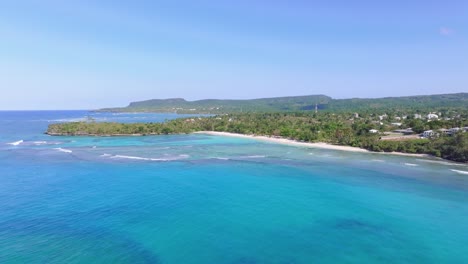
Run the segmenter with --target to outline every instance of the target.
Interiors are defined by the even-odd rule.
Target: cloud
[[[455,30],[451,28],[445,27],[440,27],[439,30],[439,34],[443,36],[451,36],[451,35],[455,34]]]

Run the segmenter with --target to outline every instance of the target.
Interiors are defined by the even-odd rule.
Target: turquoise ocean
[[[468,263],[468,166],[436,159],[367,153],[358,153],[283,145],[248,139],[197,134],[138,137],[53,137],[42,134],[50,123],[82,120],[91,115],[96,121],[143,122],[157,122],[184,116],[173,114],[118,114],[81,111],[0,111],[0,263],[276,263]]]

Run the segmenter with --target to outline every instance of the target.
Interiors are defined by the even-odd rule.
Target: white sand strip
[[[362,152],[384,154],[388,154],[405,156],[424,157],[431,157],[430,155],[424,154],[416,154],[396,152],[372,152],[362,148],[347,146],[342,146],[334,145],[327,143],[320,142],[316,143],[305,142],[301,142],[289,139],[277,137],[273,137],[252,135],[248,135],[225,132],[205,131],[201,131],[199,132],[194,132],[197,134],[203,134],[219,136],[227,136],[232,137],[247,138],[264,141],[281,144],[306,147],[327,149],[334,150],[348,151],[353,152]]]

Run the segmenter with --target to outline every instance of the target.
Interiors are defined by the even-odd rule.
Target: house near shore
[[[428,131],[424,131],[422,134],[422,137],[426,138],[430,138],[435,136],[438,134],[436,133],[432,130],[426,130]]]
[[[378,133],[379,131],[375,129],[371,129],[370,128],[369,133]]]
[[[387,116],[389,115],[386,114],[378,116],[379,120],[387,119],[389,117]]]
[[[409,128],[405,129],[401,129],[393,130],[393,132],[398,133],[400,133],[404,135],[409,135],[414,134],[414,130],[413,132],[412,128]]]
[[[446,134],[445,135],[451,136],[461,131],[461,132],[465,132],[468,131],[468,127],[465,127],[461,128],[455,127],[456,128],[445,129],[441,129],[437,130],[442,134]]]
[[[462,131],[462,129],[457,127],[449,129],[449,134],[451,135],[455,134],[460,131]]]
[[[438,115],[431,113],[430,112],[427,116],[427,119],[430,120],[436,120],[440,117]]]
[[[439,133],[443,134],[448,135],[450,134],[449,129],[448,129],[440,128],[442,129],[438,129]]]

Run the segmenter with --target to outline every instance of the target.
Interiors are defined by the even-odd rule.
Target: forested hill
[[[352,99],[341,99],[331,100],[325,107],[325,108],[336,111],[357,111],[377,109],[425,109],[434,111],[437,110],[451,108],[468,108],[468,93],[457,93],[453,94],[427,95],[416,96],[392,97],[369,99],[354,98]]]
[[[315,109],[315,104],[324,105],[333,99],[324,95],[311,95],[309,96],[301,96],[285,97],[267,98],[243,100],[233,100],[209,99],[194,101],[187,101],[181,98],[163,99],[155,99],[130,103],[127,107],[119,108],[111,108],[103,109],[100,111],[107,111],[130,112],[134,111],[138,112],[142,111],[157,112],[201,113],[220,113],[243,112],[266,112],[293,111],[310,110]]]
[[[210,113],[214,114],[240,112],[264,112],[295,111],[314,110],[317,103],[319,111],[364,111],[368,110],[372,111],[393,109],[397,110],[410,109],[414,109],[434,111],[442,109],[453,108],[468,108],[468,93],[457,93],[455,94],[427,95],[399,97],[392,97],[369,99],[358,98],[348,99],[334,99],[325,95],[317,95],[285,97],[268,98],[244,100],[230,100],[210,99],[194,101],[187,101],[181,98],[165,99],[157,99],[135,102],[130,103],[127,107],[102,109],[99,111],[126,112],[167,112],[190,113]]]

